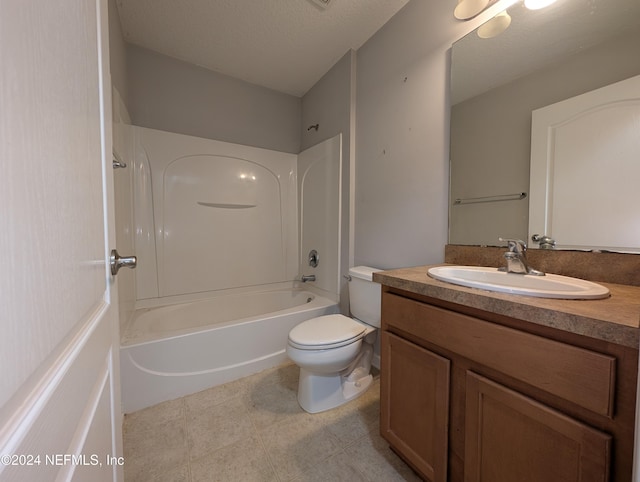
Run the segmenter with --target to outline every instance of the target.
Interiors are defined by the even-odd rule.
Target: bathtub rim
[[[212,296],[210,292],[191,294],[184,296],[172,297],[171,303],[161,299],[153,299],[151,303],[144,303],[145,306],[137,306],[120,336],[120,348],[127,348],[144,345],[167,339],[189,336],[193,334],[206,332],[230,326],[254,322],[258,320],[274,318],[291,313],[310,311],[320,308],[336,305],[336,310],[340,310],[339,301],[328,297],[326,292],[301,283],[294,282],[260,285],[261,290],[254,287],[221,291]],[[306,303],[274,312],[262,313],[252,316],[230,320],[219,323],[181,329],[168,332],[147,333],[146,335],[134,335],[126,337],[136,319],[136,312],[144,311],[182,304],[187,304],[212,300],[219,297],[258,293],[271,292],[275,291],[295,291],[312,293],[315,297],[311,302]]]
[[[296,280],[271,283],[219,290],[191,293],[155,298],[138,299],[135,303],[135,310],[147,308],[156,308],[171,305],[204,300],[220,296],[248,293],[289,289],[310,291],[318,295],[337,303],[341,302],[338,296],[308,283],[303,283]]]

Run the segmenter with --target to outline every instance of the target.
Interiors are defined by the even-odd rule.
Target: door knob
[[[115,248],[111,252],[110,259],[111,273],[115,276],[118,272],[121,267],[126,267],[132,269],[136,267],[137,263],[137,256],[121,257]]]

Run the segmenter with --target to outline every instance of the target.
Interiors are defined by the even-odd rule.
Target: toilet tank
[[[359,266],[349,269],[350,280],[349,287],[350,312],[353,317],[374,327],[380,327],[381,313],[381,285],[372,281],[373,273],[382,270],[364,266]]]

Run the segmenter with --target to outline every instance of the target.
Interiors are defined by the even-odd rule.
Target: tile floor
[[[333,410],[314,415],[308,414],[299,407],[296,399],[298,367],[292,364],[285,365],[176,400],[166,402],[125,416],[124,427],[125,482],[163,481],[180,482],[220,481],[224,482],[281,481],[350,481],[416,481],[420,480],[389,448],[379,434],[379,378],[375,379],[372,387],[360,398]]]

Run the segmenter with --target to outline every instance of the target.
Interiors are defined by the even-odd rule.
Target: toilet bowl
[[[372,282],[372,275],[377,269],[366,267],[356,267],[349,270],[350,278],[349,287],[351,310],[353,318],[338,314],[321,316],[301,323],[290,331],[286,350],[288,357],[300,367],[300,373],[298,391],[298,402],[303,409],[310,413],[316,413],[334,408],[360,396],[369,388],[373,379],[370,372],[374,344],[380,324],[380,285]]]

